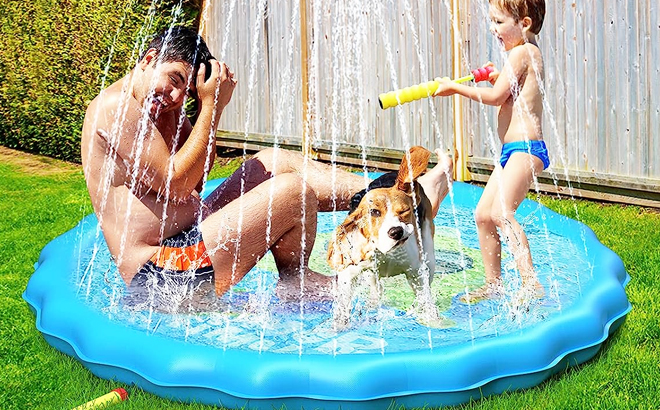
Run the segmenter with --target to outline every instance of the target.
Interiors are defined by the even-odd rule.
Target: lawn
[[[95,377],[78,362],[50,347],[36,329],[33,315],[21,296],[33,271],[33,265],[44,245],[60,234],[70,229],[85,215],[92,211],[80,166],[16,152],[0,147],[0,367],[0,409],[60,409],[71,408],[106,393],[116,387],[126,387],[131,398],[117,409],[181,409],[210,408],[201,405],[170,402],[135,388]],[[532,389],[488,398],[460,407],[465,409],[656,409],[660,398],[656,384],[660,379],[660,222],[658,210],[577,200],[568,200],[542,196],[540,201],[555,211],[579,220],[591,227],[601,241],[621,257],[632,279],[626,290],[634,309],[618,332],[606,342],[597,356],[585,364],[562,373]],[[238,162],[233,161],[214,172],[211,177],[222,177],[236,168]]]

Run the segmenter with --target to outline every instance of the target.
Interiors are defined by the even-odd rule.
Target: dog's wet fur
[[[433,239],[434,233],[432,206],[417,178],[425,172],[431,153],[423,147],[413,147],[402,160],[399,171],[385,174],[370,183],[366,189],[359,192],[352,198],[350,211],[345,221],[337,227],[328,247],[328,262],[337,274],[337,296],[335,302],[335,323],[338,328],[345,328],[349,325],[354,280],[362,276],[368,277],[370,285],[370,305],[380,304],[380,290],[379,278],[404,274],[416,295],[416,302],[423,315],[435,318],[437,314],[429,289],[435,268]]]

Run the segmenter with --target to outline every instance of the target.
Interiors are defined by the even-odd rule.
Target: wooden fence
[[[234,97],[222,120],[221,145],[254,148],[275,144],[290,148],[312,147],[323,160],[336,153],[338,161],[389,167],[398,162],[403,149],[415,144],[447,150],[466,162],[469,171],[458,178],[485,181],[499,153],[494,108],[455,98],[425,99],[387,110],[380,110],[377,100],[379,93],[423,82],[438,76],[458,77],[490,60],[501,66],[506,56],[500,52],[489,32],[488,1],[444,0],[289,0],[206,0],[202,17],[203,32],[213,53],[231,66],[240,81]],[[596,0],[592,1],[548,1],[546,16],[539,40],[545,63],[544,136],[552,156],[552,166],[541,178],[542,189],[580,196],[657,206],[660,202],[660,8],[656,1]]]

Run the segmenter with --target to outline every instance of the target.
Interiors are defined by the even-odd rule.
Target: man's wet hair
[[[162,63],[179,62],[183,62],[189,64],[193,67],[193,77],[194,79],[201,64],[206,66],[205,80],[209,78],[211,73],[211,69],[210,60],[214,58],[210,52],[204,40],[197,32],[190,28],[182,26],[175,26],[167,29],[153,38],[140,58],[142,60],[149,49],[154,49],[158,51],[158,61]]]

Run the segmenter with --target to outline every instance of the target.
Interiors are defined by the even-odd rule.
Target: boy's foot
[[[542,299],[545,295],[545,290],[541,283],[537,280],[533,280],[533,281],[525,283],[524,282],[518,292],[518,298],[523,298],[527,300],[538,299]]]
[[[504,296],[505,292],[504,288],[501,283],[489,283],[473,291],[466,293],[459,298],[459,302],[466,304],[475,304],[485,300],[489,300],[502,298]]]
[[[511,306],[519,312],[528,312],[530,308],[535,302],[544,297],[545,291],[542,285],[537,280],[532,283],[525,283],[511,298]]]

